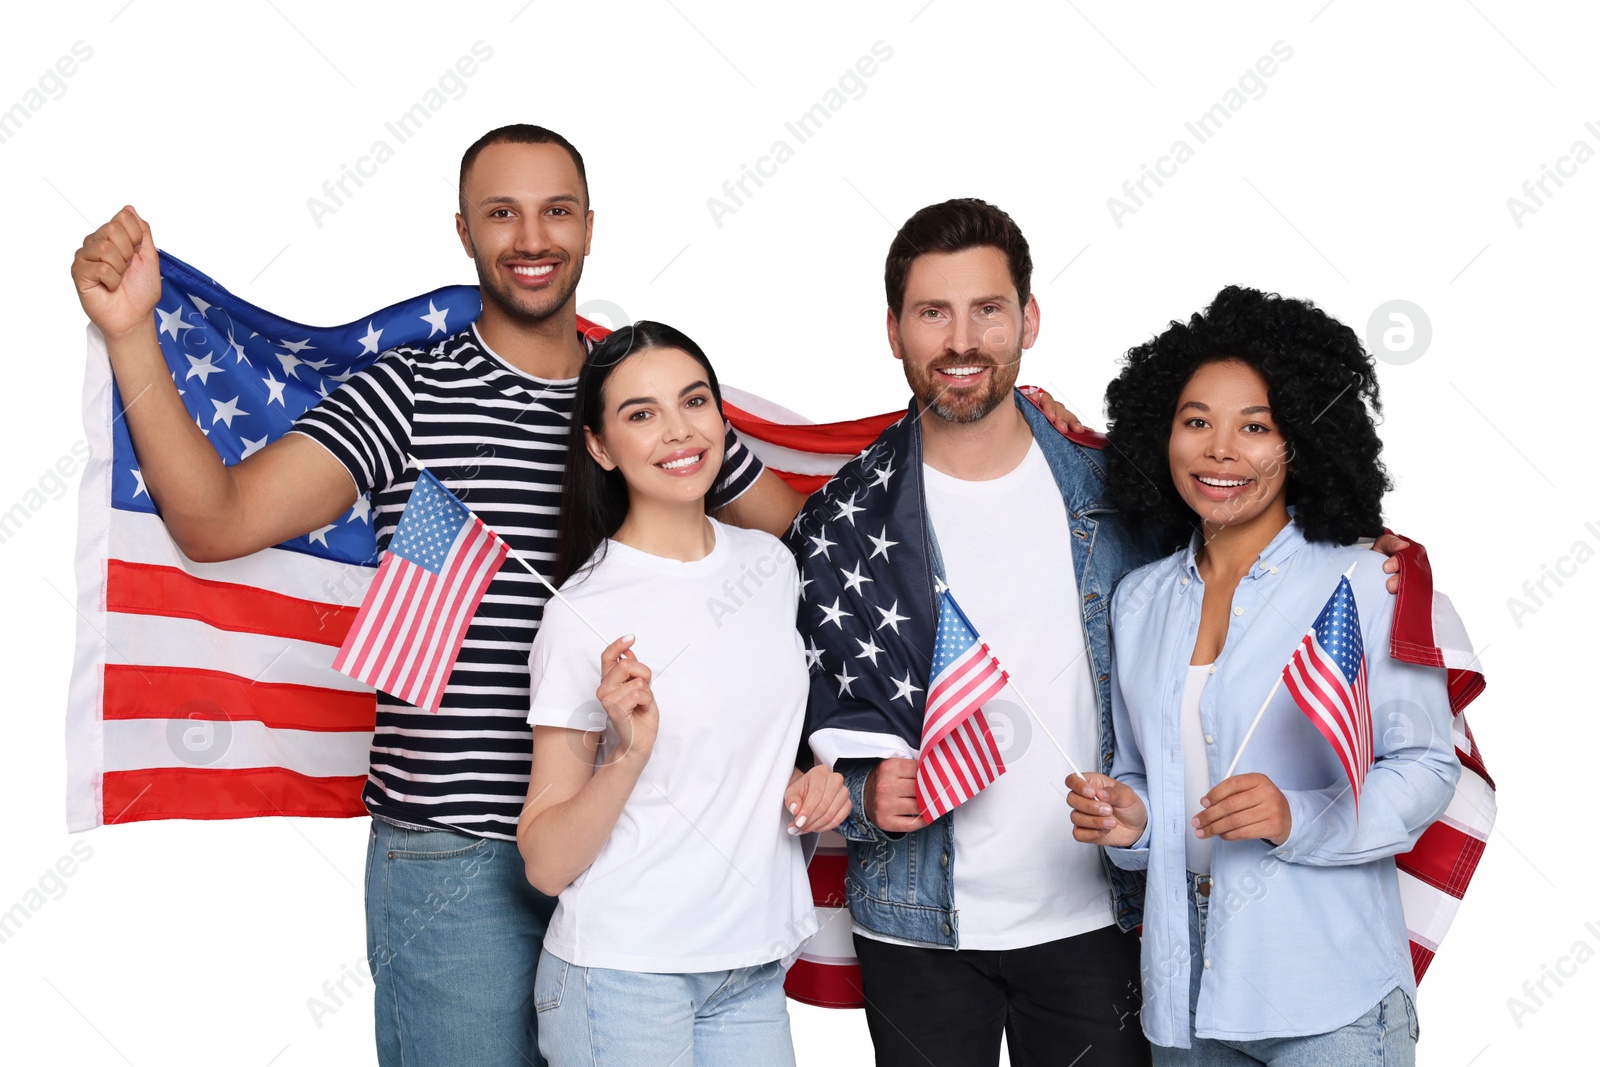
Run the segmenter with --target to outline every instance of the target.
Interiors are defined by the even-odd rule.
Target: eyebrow
[[[929,299],[907,301],[908,306],[916,308],[948,308],[953,306],[954,302],[948,299],[938,298],[927,298]],[[975,298],[968,301],[969,306],[989,304],[1007,304],[1013,302],[1003,294],[992,294]]]
[[[654,397],[635,397],[624,400],[618,404],[616,409],[619,413],[628,406],[653,404],[657,402]],[[680,390],[678,396],[680,400],[699,389],[709,389],[708,383],[703,380],[698,380]]]
[[[1240,410],[1240,415],[1272,414],[1269,406],[1252,406]],[[1178,410],[1182,411],[1189,408],[1193,408],[1203,412],[1210,412],[1209,406],[1199,401],[1191,400],[1181,405]]]
[[[480,208],[493,204],[519,205],[522,201],[515,196],[507,195],[497,195],[484,198],[477,203]],[[544,198],[540,203],[546,204],[565,203],[582,204],[581,198],[575,194],[567,193],[561,193]]]

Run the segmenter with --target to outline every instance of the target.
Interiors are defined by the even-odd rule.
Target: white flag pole
[[[1263,715],[1282,683],[1283,675],[1280,671],[1272,688],[1263,702],[1239,747],[1223,778],[1225,780],[1232,777],[1240,759]]]
[[[1082,776],[1082,773],[1064,748],[1044,724],[1042,720],[1008,674],[1007,680],[1011,689],[1038,727],[1068,764],[1073,774]]]
[[[541,573],[516,549],[505,541],[510,556],[523,566],[526,570],[545,586],[555,598],[559,600],[604,643],[608,645],[612,642],[581,612]],[[407,460],[420,470],[431,473],[425,465],[413,455],[407,453]]]
[[[1224,780],[1232,777],[1241,757],[1265,711],[1283,681],[1283,671],[1280,670],[1274,685],[1259,709],[1224,776]],[[1357,565],[1353,563],[1342,576],[1347,579],[1352,575]],[[1302,639],[1315,631],[1315,624],[1302,635]]]
[[[1080,770],[1061,744],[1049,730],[1010,675],[1006,674],[1007,684],[1037,726],[1067,763],[1073,774],[1083,776]],[[936,579],[936,590],[941,593],[948,592],[948,586]],[[998,659],[984,644],[985,651],[998,665]],[[970,628],[971,623],[967,620]],[[960,613],[965,617],[964,612]]]

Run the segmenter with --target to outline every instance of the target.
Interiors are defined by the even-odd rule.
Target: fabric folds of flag
[[[855,420],[815,425],[800,415],[763,398],[725,384],[721,388],[725,416],[764,465],[800,493],[810,495],[828,481],[843,464],[870,446],[882,431],[901,417],[902,412],[891,412]]]
[[[931,822],[971,798],[1006,771],[1002,757],[981,707],[1005,688],[1009,678],[947,589],[941,592],[917,778],[917,798],[922,817]]]
[[[1496,790],[1466,719],[1465,708],[1483,692],[1486,679],[1463,623],[1447,597],[1435,589],[1425,547],[1414,542],[1398,555],[1401,578],[1390,641],[1391,655],[1396,660],[1445,670],[1453,719],[1453,739],[1462,770],[1452,799],[1443,815],[1428,827],[1410,851],[1395,857],[1415,977],[1420,983],[1453,921],[1483,855],[1497,815]]]
[[[1356,602],[1348,577],[1343,577],[1283,669],[1284,684],[1292,698],[1333,749],[1349,781],[1358,812],[1362,786],[1374,760],[1371,712],[1367,684],[1367,665]]]
[[[394,535],[359,612],[332,664],[335,669],[427,711],[437,712],[467,628],[492,579],[508,554],[510,547],[425,469],[418,477]]]
[[[90,326],[82,410],[89,454],[80,488],[76,569],[78,629],[66,713],[68,829],[155,819],[216,819],[279,815],[345,817],[360,816],[376,707],[372,690],[332,669],[332,661],[375,569],[377,552],[367,499],[317,530],[242,558],[210,564],[192,561],[174,544],[145,486],[100,333]],[[315,327],[288,320],[242,300],[199,271],[164,252],[159,255],[163,289],[154,314],[161,349],[185,407],[226,465],[236,464],[290,430],[296,418],[391,346],[423,342],[470,322],[480,312],[477,289],[460,285],[413,297],[341,326]]]

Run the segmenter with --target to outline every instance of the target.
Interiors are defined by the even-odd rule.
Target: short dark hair
[[[888,306],[898,317],[902,309],[906,283],[912,262],[921,255],[932,253],[952,253],[978,247],[996,247],[1005,254],[1019,300],[1025,303],[1031,294],[1032,262],[1028,244],[1020,229],[1006,212],[980,199],[959,198],[921,208],[903,224],[891,244],[885,267],[885,283]]]
[[[563,136],[544,127],[528,124],[512,124],[489,131],[468,147],[461,160],[458,187],[458,197],[462,216],[466,215],[465,183],[467,175],[478,156],[486,148],[497,143],[531,144],[556,144],[567,152],[575,165],[583,187],[584,206],[589,207],[589,192],[584,161],[578,150]]]
[[[1272,415],[1291,452],[1286,502],[1295,508],[1294,520],[1308,540],[1345,544],[1382,531],[1382,499],[1391,484],[1384,465],[1374,415],[1382,410],[1374,363],[1354,331],[1310,302],[1231,285],[1218,293],[1208,307],[1185,322],[1173,321],[1165,331],[1125,353],[1123,370],[1106,388],[1109,423],[1105,456],[1111,498],[1124,524],[1154,535],[1166,550],[1184,545],[1199,521],[1174,487],[1167,455],[1176,407],[1184,387],[1199,368],[1212,362],[1237,361],[1255,369],[1266,382]]]

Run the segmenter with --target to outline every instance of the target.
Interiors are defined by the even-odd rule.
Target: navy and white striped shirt
[[[387,546],[418,473],[407,457],[414,456],[524,558],[547,575],[553,562],[558,509],[577,379],[545,380],[522,373],[494,354],[471,326],[430,348],[404,347],[389,351],[296,421],[294,430],[320,443],[346,468],[361,494],[370,494],[378,545]],[[391,822],[513,840],[529,779],[531,756],[528,656],[549,592],[515,560],[508,560],[493,580],[469,628],[437,714],[428,713],[380,692],[364,802],[373,815]],[[727,456],[712,503],[723,506],[754,484],[764,467],[729,431]]]

